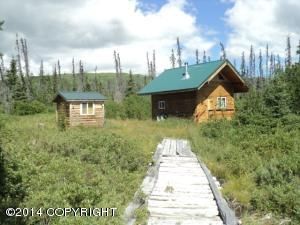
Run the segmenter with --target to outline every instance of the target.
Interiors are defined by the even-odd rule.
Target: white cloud
[[[0,2],[0,15],[4,15],[6,23],[4,32],[0,32],[0,49],[6,54],[10,56],[14,53],[15,32],[25,37],[29,45],[29,53],[32,60],[31,67],[34,72],[38,72],[39,61],[43,58],[46,63],[46,67],[51,73],[51,65],[60,59],[63,71],[70,71],[72,56],[77,60],[82,59],[87,70],[91,70],[97,65],[101,71],[114,71],[113,58],[113,50],[120,52],[124,72],[131,68],[134,72],[146,73],[146,51],[152,52],[155,48],[157,55],[157,70],[161,71],[166,68],[170,67],[169,57],[171,48],[175,46],[177,35],[184,44],[184,56],[187,60],[187,55],[197,48],[209,50],[214,45],[214,41],[209,40],[202,36],[195,16],[187,11],[184,7],[191,7],[186,0],[170,0],[159,9],[153,9],[143,12],[139,7],[140,2],[136,0],[100,0],[72,1],[68,0],[54,1],[41,1],[29,0],[24,3],[24,7],[18,7],[19,0],[5,0]],[[18,10],[13,15],[9,12]]]
[[[244,51],[248,54],[251,43],[256,50],[256,55],[261,47],[264,53],[266,44],[269,43],[270,49],[273,53],[278,54],[282,57],[285,57],[286,41],[287,35],[291,35],[292,49],[292,54],[295,56],[296,46],[300,37],[300,0],[262,0],[258,1],[248,0],[235,0],[232,8],[228,9],[225,14],[225,22],[231,27],[232,31],[229,35],[227,45],[227,52],[232,57],[240,57],[242,51]]]

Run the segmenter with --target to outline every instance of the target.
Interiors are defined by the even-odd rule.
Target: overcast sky
[[[254,45],[257,55],[260,48],[265,52],[265,44],[269,43],[271,51],[284,57],[286,45],[286,36],[290,35],[292,40],[293,54],[300,38],[300,0],[294,0],[186,0],[48,0],[0,0],[0,20],[5,20],[4,30],[0,34],[0,52],[4,53],[6,62],[15,54],[15,37],[16,33],[27,39],[30,61],[31,71],[37,73],[41,58],[45,63],[46,71],[51,72],[54,63],[59,59],[62,65],[63,72],[69,72],[71,68],[71,63],[73,56],[76,61],[83,60],[86,70],[92,71],[97,65],[99,71],[114,71],[113,56],[113,49],[120,53],[123,71],[133,70],[133,72],[146,74],[147,70],[146,61],[146,53],[156,49],[157,70],[161,71],[170,67],[170,50],[175,47],[177,35],[179,36],[183,46],[183,59],[191,64],[194,64],[194,52],[197,47],[201,53],[206,50],[212,59],[218,59],[220,54],[219,41],[223,42],[230,59],[239,58],[242,51],[249,52],[250,43]]]

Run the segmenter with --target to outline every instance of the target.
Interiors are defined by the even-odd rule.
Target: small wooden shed
[[[188,117],[193,117],[196,122],[200,122],[208,120],[212,118],[227,118],[229,119],[234,115],[235,111],[234,94],[240,92],[247,92],[248,88],[244,81],[231,63],[227,60],[219,60],[215,61],[171,69],[166,70],[144,87],[139,93],[141,95],[151,95],[152,103],[152,117],[155,119],[167,116]]]
[[[56,118],[57,122],[63,122],[67,127],[72,127],[80,125],[85,126],[91,126],[102,127],[104,123],[105,115],[105,109],[104,104],[106,97],[97,92],[62,92],[58,92],[58,93],[53,101],[56,103]]]

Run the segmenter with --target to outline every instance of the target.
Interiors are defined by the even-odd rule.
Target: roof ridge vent
[[[182,80],[186,80],[190,78],[190,76],[188,72],[188,64],[189,63],[185,62],[185,74],[184,72]]]

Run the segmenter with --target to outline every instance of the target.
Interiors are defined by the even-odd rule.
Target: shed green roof
[[[182,67],[171,69],[166,70],[153,80],[147,85],[138,92],[138,94],[143,95],[166,92],[183,91],[194,90],[198,88],[208,80],[223,64],[227,62],[227,60],[219,60],[215,61],[210,62],[193,65],[188,66],[188,72],[191,78],[187,79],[182,79],[185,72],[185,66]]]
[[[56,100],[58,96],[60,96],[66,101],[87,100],[85,101],[88,101],[96,100],[101,101],[106,100],[107,98],[101,94],[97,92],[67,92],[59,91],[54,101]]]

